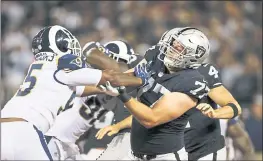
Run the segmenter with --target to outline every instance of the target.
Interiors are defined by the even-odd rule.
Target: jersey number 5
[[[43,65],[44,64],[32,64],[30,69],[23,83],[23,85],[26,83],[31,83],[28,85],[30,86],[24,89],[22,89],[20,88],[17,93],[17,96],[25,96],[30,93],[30,92],[34,87],[36,83],[37,79],[35,76],[32,76],[32,72],[35,70],[41,70]]]

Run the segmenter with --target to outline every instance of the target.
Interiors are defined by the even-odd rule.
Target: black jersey
[[[148,84],[143,87],[138,94],[138,98],[141,102],[150,107],[162,97],[165,93],[176,92],[181,92],[198,99],[199,100],[207,95],[208,89],[205,81],[202,75],[198,71],[194,69],[190,69],[182,70],[172,74],[166,74],[165,68],[162,62],[158,58],[159,50],[157,46],[146,52],[145,58],[148,62],[152,61],[153,66],[150,68],[155,72],[149,80]],[[133,119],[131,133],[131,144],[133,152],[144,154],[162,154],[174,152],[180,150],[184,145],[184,130],[188,120],[188,116],[187,112],[178,118],[164,124],[148,129],[143,126],[135,119]]]
[[[188,111],[191,113],[191,114],[189,118],[189,122],[185,130],[185,146],[186,150],[189,154],[189,160],[195,160],[214,152],[224,147],[224,138],[221,134],[220,124],[218,119],[212,119],[204,115],[198,110],[194,108]],[[223,85],[218,71],[215,67],[210,64],[204,64],[197,69],[205,78],[207,82],[210,89]],[[208,96],[205,101],[208,103],[216,110],[217,106]]]

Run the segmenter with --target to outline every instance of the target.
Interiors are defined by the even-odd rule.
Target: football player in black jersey
[[[199,104],[197,107],[190,110],[189,113],[192,113],[189,119],[189,122],[185,131],[185,143],[186,149],[189,154],[189,160],[212,160],[221,159],[225,160],[226,153],[224,153],[224,138],[221,134],[219,120],[215,120],[214,118],[225,118],[229,119],[235,117],[241,113],[241,109],[237,101],[233,97],[229,91],[223,86],[221,81],[219,71],[213,65],[209,64],[203,64],[195,67],[205,78],[207,82],[210,89],[206,102],[206,104]],[[164,34],[160,42],[168,39],[173,32],[178,32],[181,28],[176,28]],[[221,149],[220,154],[216,157],[216,152]],[[217,104],[221,106],[220,110],[217,108]],[[197,111],[200,110],[204,115]],[[242,138],[247,138],[246,136]],[[205,117],[205,115],[209,117]]]
[[[189,159],[193,160],[202,159],[202,156],[207,156],[203,159],[213,159],[213,156],[217,150],[221,149],[224,145],[224,140],[220,133],[220,128],[218,120],[214,120],[201,115],[201,113],[194,110],[197,109],[192,109],[191,112],[195,111],[189,122],[193,124],[192,128],[187,128],[185,137],[187,150],[189,153]],[[207,104],[200,104],[198,108],[200,110],[205,114],[210,114],[210,117],[219,118],[231,118],[240,114],[241,110],[239,105],[229,92],[223,87],[219,77],[218,72],[214,66],[207,64],[203,64],[202,66],[198,65],[194,68],[198,68],[199,72],[205,76],[208,82],[209,87],[217,90],[213,90],[209,92],[210,96],[215,99],[217,103],[223,107],[219,110],[215,110],[211,109],[211,106],[216,107],[214,102],[210,98],[208,103],[212,105],[207,107]],[[167,31],[162,37],[160,44],[164,41],[170,37],[166,37]],[[155,47],[150,50],[154,52],[152,53],[159,52],[157,47]],[[177,32],[181,29],[177,28],[169,33]],[[207,124],[200,124],[199,121],[205,122]],[[217,98],[223,95],[220,94],[224,94],[225,97]],[[237,107],[231,107],[235,105]],[[215,146],[211,147],[211,144]],[[212,115],[209,113],[214,113]],[[216,159],[215,155],[214,159]]]
[[[223,102],[226,104],[220,106],[225,106],[219,109],[215,110],[216,111],[219,113],[221,113],[221,115],[216,116],[219,118],[230,118],[239,114],[240,114],[241,111],[239,106],[235,100],[231,99],[231,97],[227,97],[222,98],[225,100],[226,100],[227,103]],[[150,51],[152,52],[156,55],[159,55],[156,53],[159,53],[159,47],[157,46],[148,51],[149,53]],[[175,32],[181,33],[180,32],[180,30],[182,30],[178,28],[170,31]],[[167,33],[166,31],[160,42],[163,41],[168,41],[166,40],[165,40],[165,36]],[[207,111],[207,109],[206,108],[202,108],[204,109],[198,108],[203,112]],[[226,91],[224,92],[228,94],[228,96],[229,96],[229,93],[230,92]],[[200,66],[200,64],[196,63],[197,66],[196,67]],[[210,72],[216,72],[212,70],[211,70]],[[228,105],[228,103],[232,103],[233,104]],[[208,109],[211,111],[210,106]],[[226,99],[230,98],[230,101]],[[202,106],[203,106],[207,104],[202,104]],[[156,69],[158,70],[158,66]],[[166,38],[167,39],[170,37]],[[147,53],[146,56],[147,58]],[[222,114],[223,112],[223,116]],[[230,95],[231,96],[231,93]]]
[[[220,124],[219,119],[210,118],[201,113],[204,111],[205,112],[207,111],[200,109],[205,107],[210,110],[210,106],[213,109],[217,109],[217,104],[224,106],[228,104],[233,102],[238,104],[229,92],[224,88],[220,79],[219,71],[216,68],[216,67],[210,64],[202,64],[197,70],[204,76],[208,83],[210,90],[206,102],[208,104],[199,104],[198,108],[190,109],[191,114],[188,125],[185,130],[185,146],[189,156],[189,160],[226,160],[225,142],[224,138],[221,134]],[[225,111],[224,115],[231,113]],[[217,93],[213,93],[215,88]],[[201,110],[202,112],[197,111]],[[230,116],[233,117],[233,115]]]
[[[196,64],[201,62],[209,55],[209,41],[203,33],[197,29],[188,27],[182,29],[163,42],[161,45],[161,55],[158,48],[155,53],[146,53],[144,61],[148,64],[140,64],[136,67],[134,72],[136,76],[142,78],[146,83],[141,88],[138,95],[140,102],[131,97],[125,92],[124,88],[118,88],[120,95],[118,96],[124,103],[133,116],[131,135],[131,143],[132,151],[126,159],[136,160],[137,159],[145,159],[149,160],[153,159],[160,160],[188,160],[187,155],[184,149],[184,129],[188,120],[188,110],[196,106],[201,99],[207,95],[209,89],[205,80],[201,74],[193,68]],[[150,63],[150,73],[147,69],[147,67]]]

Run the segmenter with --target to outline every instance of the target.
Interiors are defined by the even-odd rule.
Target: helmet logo
[[[197,59],[201,58],[206,52],[206,49],[202,46],[198,45],[196,50],[195,57]]]
[[[71,61],[70,64],[74,64],[81,68],[82,66],[82,62],[80,57],[77,57],[77,58]]]

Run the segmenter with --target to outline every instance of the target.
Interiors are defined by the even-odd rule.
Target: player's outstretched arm
[[[104,85],[107,83],[105,82],[110,82],[111,85],[115,87],[120,86],[138,86],[142,85],[143,81],[141,78],[133,76],[132,75],[119,72],[118,72],[111,70],[104,70],[103,72],[102,70],[102,75],[100,80],[98,84],[100,85]]]
[[[86,62],[91,65],[91,66],[101,70],[106,70],[104,69],[113,70],[119,72],[123,72],[130,68],[128,66],[126,63],[117,63],[116,60],[113,59],[109,57],[109,50],[104,47],[105,46],[100,45],[100,43],[96,42],[90,42],[86,44],[85,44],[82,52],[86,59]]]
[[[97,48],[92,48],[94,49],[90,49],[89,53],[86,57],[86,62],[92,66],[102,70],[107,69],[121,72],[122,70],[121,66],[113,59],[104,54],[102,51]],[[86,52],[88,51],[83,51]]]
[[[74,86],[91,86],[104,85],[107,83],[105,82],[110,82],[112,86],[139,86],[143,83],[142,79],[131,75],[111,70],[106,70],[102,71],[97,69],[87,68],[81,68],[69,71],[64,68],[63,68],[54,73],[54,78],[57,82],[65,85]],[[74,61],[76,60],[71,60]]]
[[[250,139],[248,134],[245,130],[241,125],[240,123],[236,121],[234,124],[229,125],[227,131],[229,135],[233,140],[234,145],[246,155],[250,155],[250,154],[254,153],[254,148],[251,139]],[[234,120],[230,120],[228,121],[232,121]]]
[[[116,124],[108,126],[99,130],[96,135],[95,137],[98,139],[102,139],[106,134],[109,136],[111,136],[118,133],[121,130],[126,128],[130,128],[132,123],[132,115],[128,117],[121,121]]]
[[[75,86],[71,89],[75,90],[76,94],[76,96],[80,97],[84,97],[97,94],[106,94],[104,90],[101,89],[96,86]]]
[[[124,103],[126,107],[130,112],[143,126],[147,128],[151,128],[170,121],[179,117],[184,113],[197,104],[197,100],[183,93],[177,92],[171,92],[173,93],[166,94],[158,101],[156,102],[152,108],[151,108],[144,104],[131,97],[128,99],[122,96],[118,96]]]
[[[86,62],[92,66],[98,68],[96,69],[105,70],[113,70],[119,72],[132,73],[134,72],[134,68],[130,69],[126,63],[118,63],[113,59],[108,56],[109,54],[107,50],[103,46],[98,43],[94,42],[89,42],[91,43],[87,43],[83,48],[83,56],[84,54],[86,58]],[[147,63],[147,62],[144,58],[143,60],[138,63],[138,64]],[[127,70],[128,69],[130,70]]]
[[[202,113],[211,118],[222,119],[229,119],[237,116],[240,115],[242,111],[240,106],[239,104],[227,89],[222,85],[221,86],[214,88],[209,91],[208,96],[217,104],[222,107],[215,110],[209,105],[207,104],[201,104],[196,107],[200,110],[201,110]]]

